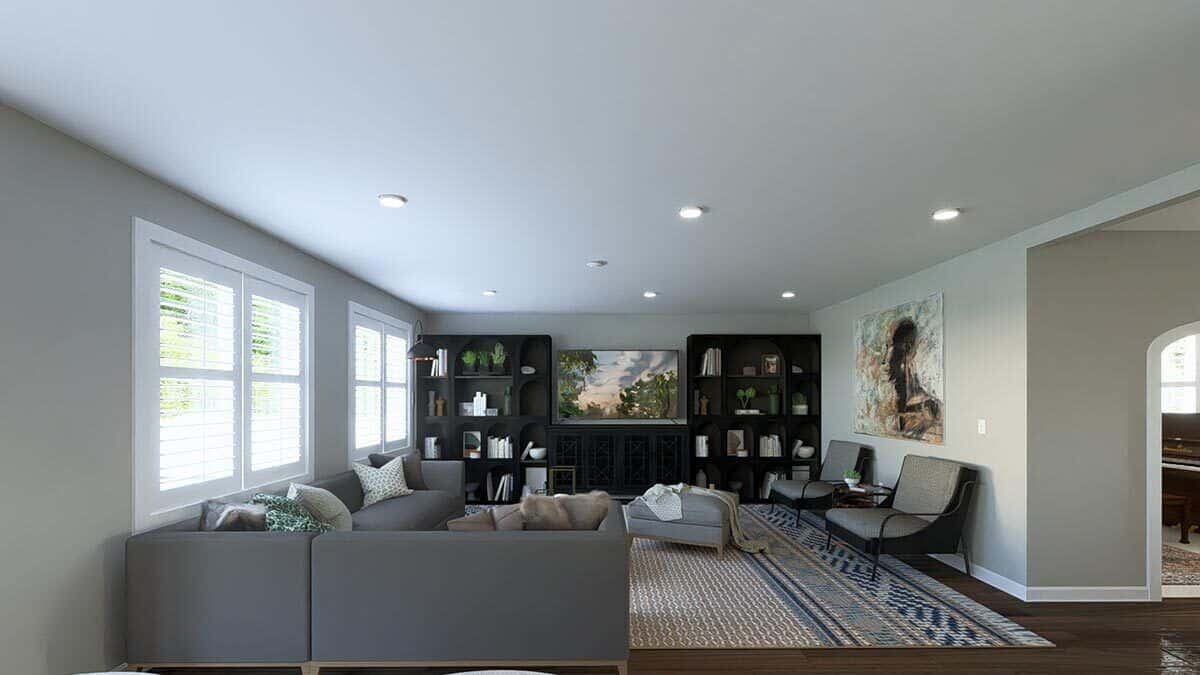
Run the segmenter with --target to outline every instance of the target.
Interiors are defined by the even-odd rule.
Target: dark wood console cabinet
[[[574,466],[578,491],[603,490],[617,497],[638,496],[655,483],[674,484],[686,481],[687,442],[685,426],[616,425],[593,426],[577,425],[558,425],[551,428],[549,436],[550,466],[555,467]]]

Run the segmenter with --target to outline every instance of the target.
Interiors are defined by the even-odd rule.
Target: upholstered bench
[[[704,495],[685,493],[681,494],[682,519],[667,521],[659,520],[640,496],[626,506],[627,530],[630,536],[717,548],[719,557],[730,540],[729,520],[726,506],[720,500]]]

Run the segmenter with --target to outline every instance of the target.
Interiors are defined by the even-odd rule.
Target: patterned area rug
[[[1166,585],[1200,585],[1200,554],[1164,544],[1162,556],[1162,583]]]
[[[750,536],[768,538],[772,552],[754,556],[728,547],[723,558],[717,558],[716,550],[635,538],[631,560],[631,649],[734,649],[845,647],[1052,647],[1050,642],[888,555],[882,558],[877,581],[870,581],[871,560],[835,542],[832,551],[824,552],[825,532],[808,523],[796,527],[794,512],[780,507],[773,516],[769,505],[741,506],[743,525]]]

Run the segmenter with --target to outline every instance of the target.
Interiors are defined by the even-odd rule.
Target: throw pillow
[[[423,459],[419,452],[413,451],[402,456],[406,483],[412,490],[425,490],[429,489],[423,478],[422,463]],[[381,468],[395,458],[384,454],[372,453],[367,457],[372,467]]]
[[[537,495],[529,495],[522,498],[519,509],[524,521],[526,530],[572,530],[569,515],[562,503],[555,498]]]
[[[352,517],[348,508],[335,494],[325,489],[297,483],[292,483],[287,494],[288,498],[301,502],[313,516],[322,522],[330,525],[336,531],[352,531]]]
[[[282,496],[260,493],[255,495],[253,499],[254,503],[265,505],[266,509],[266,525],[268,530],[283,532],[329,532],[333,527],[320,521],[299,501]]]
[[[497,506],[491,509],[490,512],[497,531],[502,531],[525,530],[525,523],[521,511],[520,504],[507,504]]]
[[[462,517],[451,520],[447,522],[447,529],[451,531],[467,532],[474,531],[493,531],[497,529],[494,523],[492,515],[489,510],[481,510],[481,511]]]
[[[397,457],[380,468],[376,468],[358,463],[353,463],[353,468],[359,479],[363,489],[363,508],[367,507],[375,503],[388,499],[412,494],[413,490],[408,487],[405,478],[402,458]]]
[[[611,500],[608,494],[602,491],[593,491],[587,494],[579,495],[557,495],[553,498],[562,504],[567,513],[571,530],[596,530],[609,513],[609,505]]]
[[[208,500],[203,503],[199,529],[203,531],[263,531],[267,529],[266,520],[266,507],[260,504],[244,503],[227,503],[216,500]]]

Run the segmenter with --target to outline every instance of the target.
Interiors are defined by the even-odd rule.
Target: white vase
[[[805,415],[809,414],[807,409],[809,408],[807,404],[803,405],[792,405],[792,414],[797,415]]]
[[[846,483],[848,487],[853,488],[859,485],[861,479],[844,478],[844,482]]]

